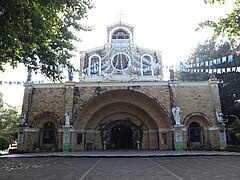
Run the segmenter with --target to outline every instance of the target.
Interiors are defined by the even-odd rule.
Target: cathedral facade
[[[138,149],[181,150],[226,149],[226,137],[224,124],[222,118],[218,85],[218,81],[212,80],[205,82],[179,82],[172,79],[168,81],[163,81],[163,75],[161,51],[158,51],[137,46],[134,42],[134,27],[126,23],[118,22],[107,27],[107,41],[104,46],[81,52],[79,82],[74,82],[70,73],[66,83],[30,84],[25,86],[23,105],[23,117],[19,127],[18,136],[18,150],[23,152],[44,151],[75,151],[101,149]]]

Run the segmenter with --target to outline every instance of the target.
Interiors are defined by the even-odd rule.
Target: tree
[[[214,31],[217,36],[225,36],[231,39],[235,37],[237,37],[237,39],[240,35],[240,0],[235,0],[234,7],[230,13],[225,16],[227,17],[220,17],[217,22],[212,21],[210,20],[206,20],[206,21],[199,24],[198,30],[202,28],[209,27],[213,28]],[[208,3],[212,4],[218,2],[223,4],[224,2],[225,4],[225,0],[203,0],[206,2],[204,3]]]
[[[230,54],[234,55],[232,62],[225,62],[218,64],[213,64],[210,68],[214,69],[218,69],[236,67],[240,66],[239,56],[236,52],[238,47],[233,45],[235,40],[227,41],[217,41],[216,37],[212,37],[204,42],[197,45],[193,50],[189,57],[190,60],[187,63],[195,64],[195,65],[191,68],[195,70],[204,69],[204,71],[184,72],[178,72],[178,80],[189,81],[195,81],[200,80],[205,81],[209,79],[210,77],[206,70],[208,70],[209,66],[204,67],[205,61],[219,58]],[[240,118],[240,104],[234,102],[240,99],[240,73],[233,71],[234,72],[222,73],[216,73],[216,78],[220,80],[221,83],[219,85],[221,104],[223,115],[235,115]],[[196,67],[196,59],[198,58],[199,63]],[[201,67],[201,63],[203,64]]]
[[[94,8],[91,0],[6,0],[0,2],[0,71],[4,71],[4,65],[8,63],[14,68],[18,66],[19,63],[23,63],[27,68],[36,72],[40,72],[53,80],[62,80],[62,72],[58,69],[62,64],[69,68],[73,68],[69,60],[73,55],[73,50],[75,49],[72,43],[80,39],[74,35],[73,31],[88,31],[92,28],[83,26],[79,22],[80,20],[87,17],[87,13],[89,9]]]
[[[239,85],[240,79],[240,73],[238,72],[231,72],[227,73],[217,74],[217,77],[222,83],[219,84],[220,95],[221,101],[222,110],[223,114],[228,115],[235,115],[238,117],[240,117],[240,104],[235,102],[235,101],[240,99],[240,83]]]
[[[229,140],[231,144],[240,144],[240,120],[236,117],[235,117],[232,123],[226,127],[228,128]]]
[[[19,117],[20,119],[19,112],[16,107],[13,107],[3,102],[2,95],[0,92],[0,149],[2,150],[6,149],[6,141],[7,143],[7,147],[11,142],[12,140],[17,138],[17,127],[19,123]]]
[[[191,64],[193,69],[197,70],[201,69],[205,69],[205,71],[184,72],[177,72],[177,76],[179,80],[188,81],[207,80],[210,78],[208,74],[206,71],[209,67],[205,67],[205,62],[211,60],[223,57],[231,54],[235,56],[234,60],[239,55],[235,52],[239,49],[239,45],[237,46],[235,45],[236,43],[235,39],[225,41],[219,37],[213,36],[211,38],[207,39],[203,42],[202,43],[198,43],[191,53],[188,57],[188,60],[183,64]],[[230,63],[223,63],[216,65],[215,63],[214,67],[217,68],[225,68],[228,66],[236,66],[238,62],[236,59],[234,62]],[[221,79],[223,78],[221,77],[217,76]]]

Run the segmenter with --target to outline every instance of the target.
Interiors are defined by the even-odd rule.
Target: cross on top
[[[122,15],[125,15],[120,12],[121,13],[115,15],[119,15],[120,21],[121,22]]]

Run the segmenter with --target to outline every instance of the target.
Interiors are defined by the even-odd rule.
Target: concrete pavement
[[[42,157],[42,156],[14,158],[0,158],[0,180],[20,180],[24,179],[37,180],[70,180],[115,180],[130,180],[134,179],[141,180],[154,180],[158,179],[169,180],[187,180],[192,179],[215,180],[238,180],[240,176],[240,156],[232,155],[226,155],[220,156],[215,154],[211,156],[187,156],[143,157],[96,157],[92,158],[82,157]]]
[[[62,157],[160,157],[181,156],[218,156],[229,156],[233,155],[236,156],[240,156],[239,152],[218,151],[181,151],[183,152],[169,151],[149,150],[95,150],[93,151],[88,151],[68,152],[46,152],[32,153],[12,154],[5,154],[1,156],[0,157],[0,158],[15,157],[51,157],[55,156]]]

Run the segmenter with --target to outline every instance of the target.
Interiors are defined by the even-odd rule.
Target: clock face
[[[118,53],[114,55],[111,61],[112,67],[119,71],[122,71],[127,69],[129,64],[129,61],[130,59],[128,55],[124,53]]]

